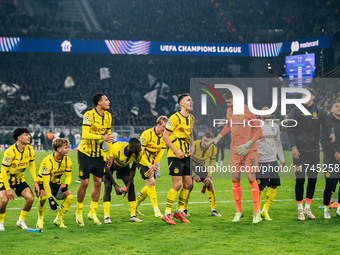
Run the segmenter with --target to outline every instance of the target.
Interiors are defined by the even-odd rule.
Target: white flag
[[[74,86],[75,84],[73,78],[71,76],[67,76],[64,83],[64,87],[66,88],[70,88]]]
[[[73,103],[73,107],[77,115],[81,118],[83,118],[83,114],[82,112],[87,109],[87,102],[85,101],[80,101],[82,102],[78,102],[74,104]]]
[[[30,99],[31,98],[27,95],[22,95],[21,93],[20,98],[22,101],[26,101]]]
[[[100,68],[100,80],[111,78],[111,76],[109,68],[105,67],[101,67],[103,68]]]
[[[134,115],[138,115],[139,109],[137,106],[135,106],[131,109],[131,113],[136,114]]]
[[[154,109],[156,105],[157,97],[157,89],[153,90],[144,95],[144,97],[150,104],[151,109]]]

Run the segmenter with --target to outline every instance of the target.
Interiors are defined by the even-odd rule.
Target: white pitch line
[[[293,199],[282,199],[278,200],[274,200],[274,202],[294,202],[297,200]],[[190,201],[189,204],[206,204],[210,203],[209,201],[205,201],[199,202]],[[112,204],[109,206],[113,207],[117,207],[124,206],[128,207],[128,204]],[[236,202],[233,200],[229,200],[231,201],[216,201],[217,204],[222,203],[232,203]],[[7,208],[7,210],[20,210],[23,208]],[[250,200],[242,200],[242,202],[252,203],[254,201]],[[323,198],[313,198],[313,200],[323,200]],[[150,203],[143,203],[143,205],[153,205]],[[158,203],[158,205],[164,205],[167,203]],[[83,205],[83,207],[90,207],[90,205]],[[103,206],[102,204],[98,204],[98,207],[102,207]],[[72,208],[76,208],[76,205],[72,206],[70,207]],[[37,207],[33,207],[30,209],[37,209]],[[264,201],[266,200],[261,200]]]

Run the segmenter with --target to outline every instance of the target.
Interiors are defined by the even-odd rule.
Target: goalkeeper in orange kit
[[[244,115],[233,115],[233,97],[231,91],[229,91],[223,95],[228,107],[226,119],[227,119],[227,123],[219,135],[209,142],[216,143],[225,135],[230,131],[232,141],[230,146],[231,158],[231,163],[232,181],[233,188],[232,188],[237,211],[233,220],[233,222],[238,222],[243,216],[241,205],[241,194],[242,192],[240,184],[240,180],[241,172],[246,171],[251,188],[251,192],[254,208],[253,223],[256,224],[260,222],[259,203],[259,188],[256,181],[256,173],[258,170],[258,162],[256,142],[262,135],[262,130],[259,121],[253,113],[251,113],[247,105],[244,105]]]

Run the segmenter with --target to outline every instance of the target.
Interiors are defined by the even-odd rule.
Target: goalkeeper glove
[[[242,156],[246,156],[250,147],[253,143],[251,140],[249,141],[248,142],[237,147],[237,149],[238,155]]]
[[[56,210],[58,206],[58,205],[54,199],[53,197],[50,197],[48,198],[50,206],[52,210]]]

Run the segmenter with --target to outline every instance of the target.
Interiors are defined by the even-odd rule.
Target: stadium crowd
[[[158,41],[189,41],[212,42],[275,42],[322,35],[330,32],[340,20],[338,2],[337,0],[321,1],[286,1],[284,7],[280,1],[257,0],[253,1],[236,1],[230,0],[222,2],[217,0],[192,0],[173,3],[165,1],[150,0],[149,2],[108,0],[88,1],[101,29],[88,31],[83,22],[62,14],[67,9],[63,0],[45,1],[36,0],[31,2],[34,12],[30,15],[19,3],[15,4],[15,1],[0,1],[0,33],[4,36],[13,36],[41,38],[97,39],[153,40]],[[44,8],[34,8],[39,6]]]

